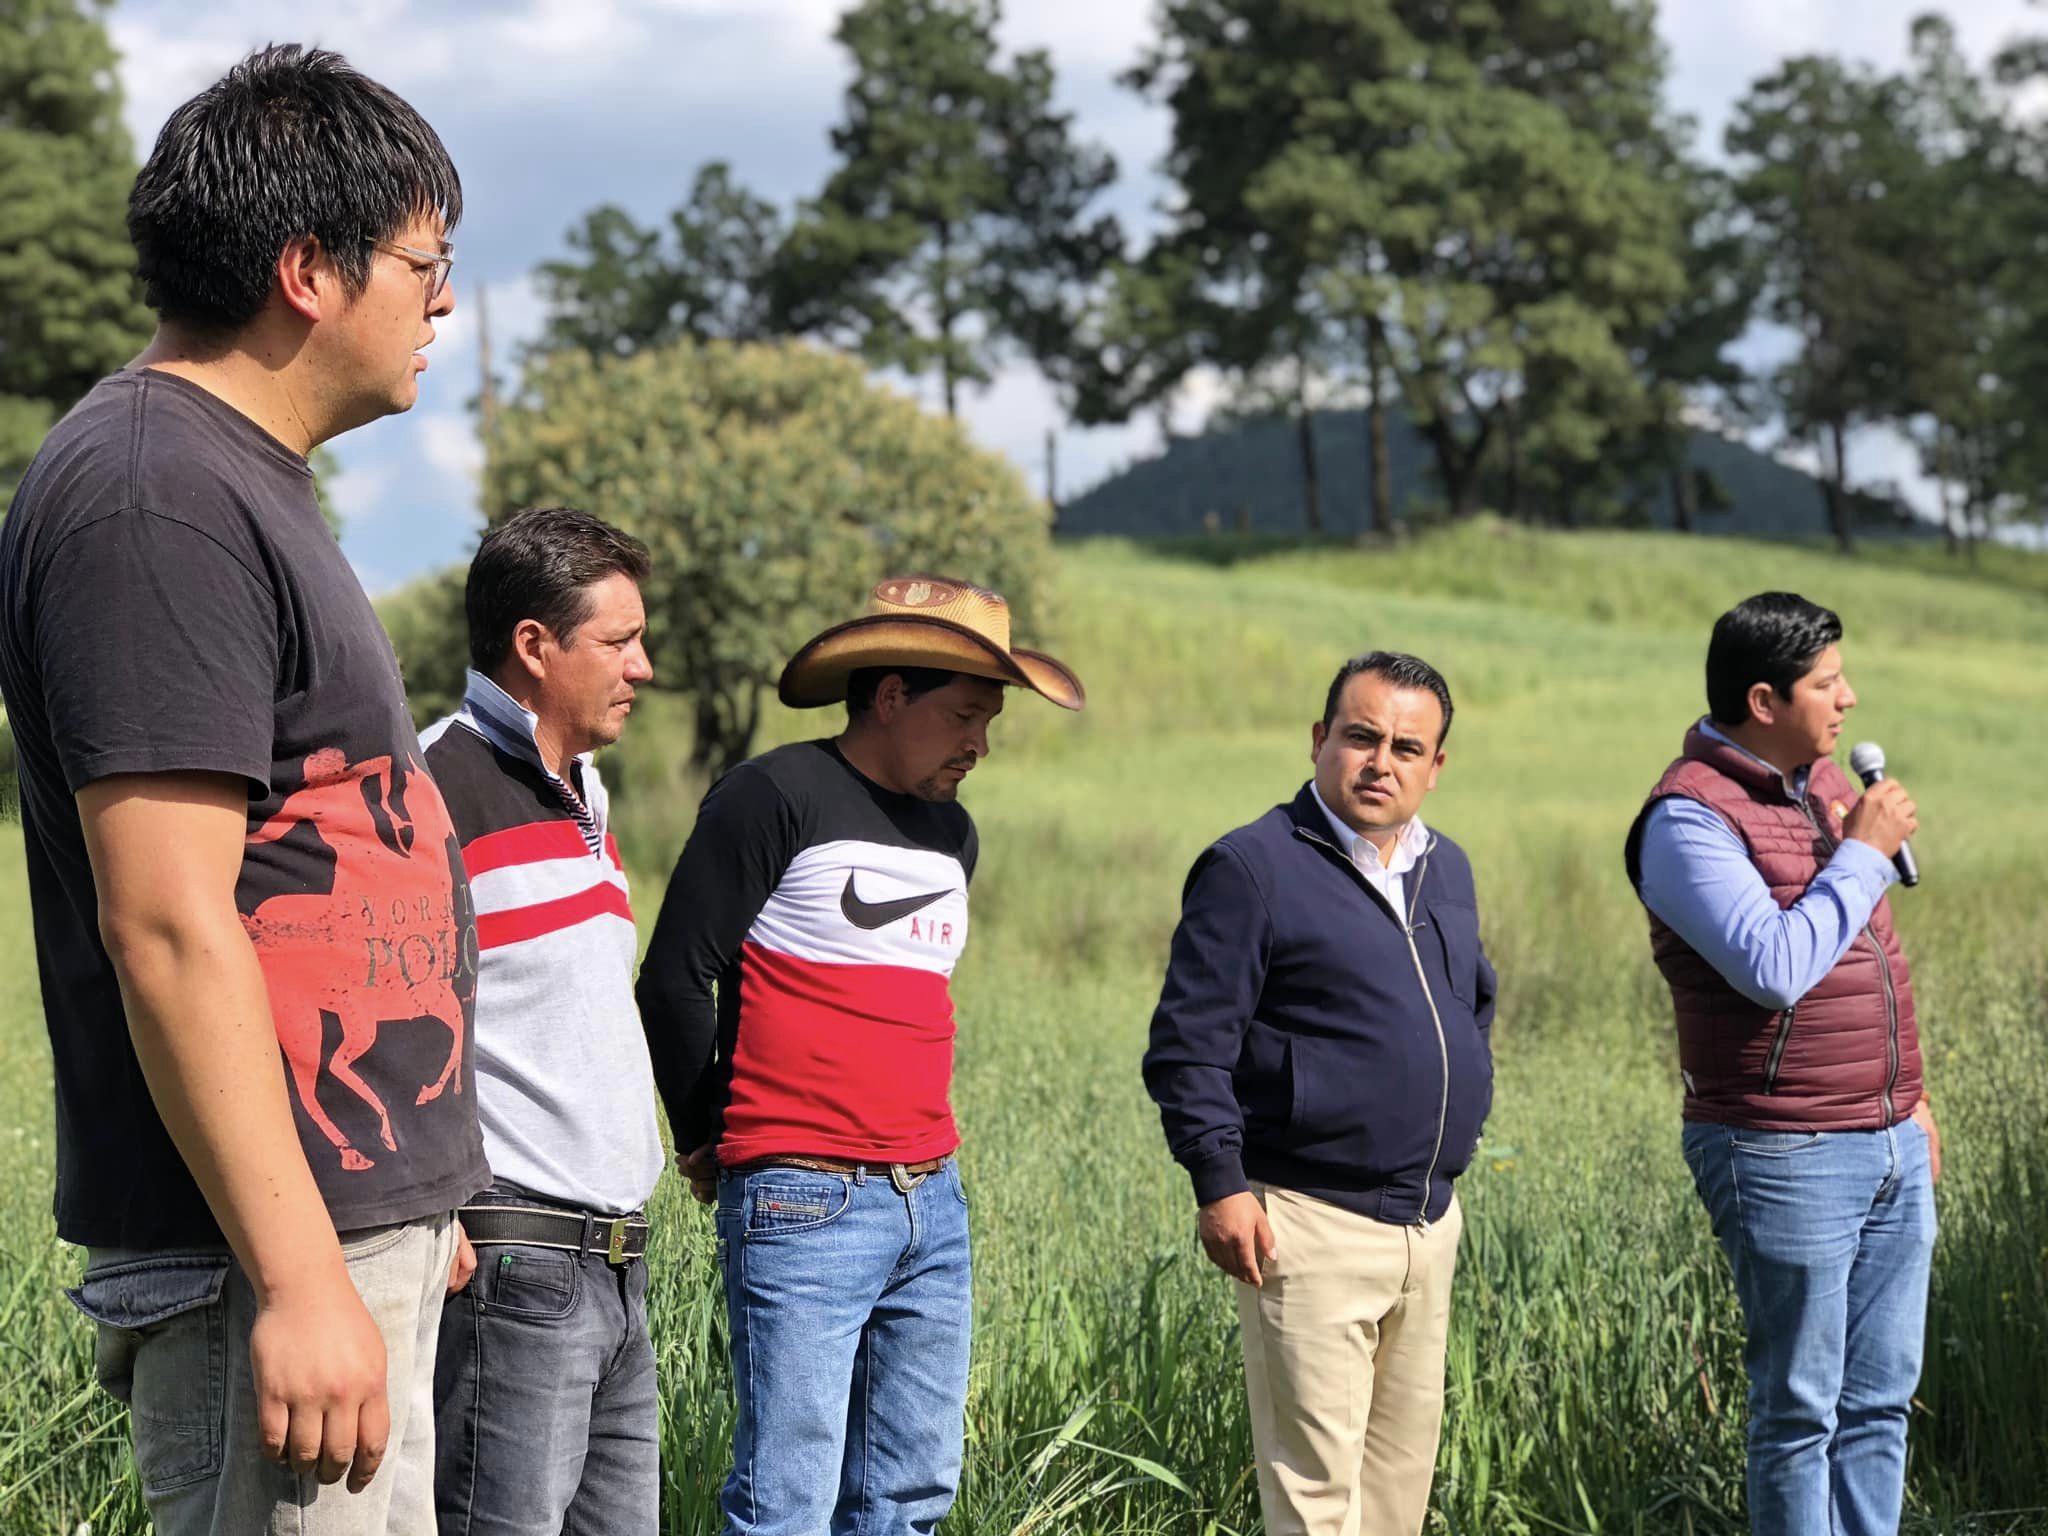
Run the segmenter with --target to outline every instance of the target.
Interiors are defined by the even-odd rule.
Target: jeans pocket
[[[798,1234],[824,1228],[844,1213],[851,1201],[851,1183],[847,1176],[780,1168],[751,1176],[744,1204],[744,1234],[747,1241]]]
[[[1729,1133],[1732,1148],[1747,1154],[1777,1157],[1789,1156],[1819,1146],[1823,1139],[1823,1133],[1800,1131],[1788,1132],[1753,1130],[1736,1128]]]
[[[480,1307],[492,1313],[538,1320],[558,1320],[573,1311],[579,1293],[582,1266],[578,1256],[565,1250],[534,1247],[489,1245],[479,1252],[478,1272],[471,1282]]]
[[[95,1372],[102,1387],[130,1408],[137,1470],[146,1495],[153,1496],[219,1475],[223,1456],[227,1340],[224,1292],[231,1261],[218,1255],[190,1255],[121,1262],[90,1271],[68,1297],[96,1325]]]
[[[390,1225],[358,1229],[339,1234],[341,1250],[345,1263],[352,1263],[377,1257],[397,1246],[411,1230],[412,1223],[399,1223]]]

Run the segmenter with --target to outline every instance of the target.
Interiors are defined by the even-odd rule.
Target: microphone
[[[1850,766],[1859,777],[1866,789],[1885,778],[1885,754],[1878,744],[1866,741],[1856,745],[1850,753]],[[1917,886],[1919,879],[1917,864],[1909,844],[1903,841],[1892,859],[1903,885],[1909,887]]]

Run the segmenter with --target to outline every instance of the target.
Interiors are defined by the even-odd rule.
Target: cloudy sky
[[[145,152],[169,111],[253,46],[290,39],[333,47],[416,104],[444,136],[464,178],[466,215],[458,231],[457,312],[441,326],[416,410],[358,431],[332,445],[345,471],[334,490],[346,523],[345,546],[372,592],[468,556],[479,527],[475,480],[481,457],[466,404],[477,393],[476,293],[488,288],[494,347],[502,360],[536,329],[540,309],[527,277],[536,263],[563,252],[563,233],[589,206],[614,201],[651,224],[679,201],[700,162],[721,157],[758,193],[789,203],[822,181],[846,72],[831,35],[840,0],[329,0],[289,34],[272,0],[120,0],[111,16],[134,137]],[[1702,143],[1717,145],[1731,102],[1783,56],[1828,49],[1895,66],[1903,59],[1909,22],[1928,0],[1663,0],[1674,101],[1702,123]],[[1141,223],[1163,189],[1152,170],[1166,144],[1166,117],[1115,83],[1147,38],[1153,0],[1007,0],[1005,44],[1050,49],[1081,133],[1111,148],[1124,174],[1113,204],[1128,224]],[[1028,369],[1014,370],[964,407],[975,435],[1020,463],[1038,485],[1045,430],[1060,423],[1049,392]],[[1158,446],[1150,425],[1060,432],[1062,486],[1078,488]],[[1980,59],[2014,32],[2048,23],[2026,0],[1951,0],[1966,47]],[[1866,476],[1907,474],[1910,458],[1895,445],[1870,444],[1860,467]],[[1182,426],[1196,426],[1203,402],[1189,400]]]

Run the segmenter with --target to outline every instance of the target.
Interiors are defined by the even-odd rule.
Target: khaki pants
[[[1456,1200],[1428,1231],[1384,1224],[1280,1187],[1252,1185],[1267,1212],[1277,1251],[1260,1287],[1237,1285],[1260,1495],[1268,1536],[1416,1536],[1425,1522],[1441,1424],[1450,1295],[1463,1214]]]
[[[391,1429],[386,1457],[368,1488],[358,1495],[292,1472],[261,1457],[248,1345],[255,1318],[255,1296],[240,1267],[225,1250],[137,1252],[94,1249],[75,1301],[97,1324],[96,1371],[102,1387],[129,1406],[138,1476],[157,1536],[432,1536],[435,1531],[433,1377],[446,1284],[457,1240],[451,1212],[405,1224],[342,1234],[342,1252],[350,1277],[384,1339]]]

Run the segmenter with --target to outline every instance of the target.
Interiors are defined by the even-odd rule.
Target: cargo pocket
[[[102,1387],[131,1409],[136,1465],[145,1496],[153,1496],[219,1475],[223,1452],[226,1356],[226,1305],[223,1295],[230,1265],[225,1256],[194,1255],[128,1260],[91,1270],[68,1297],[96,1325],[95,1372]]]

